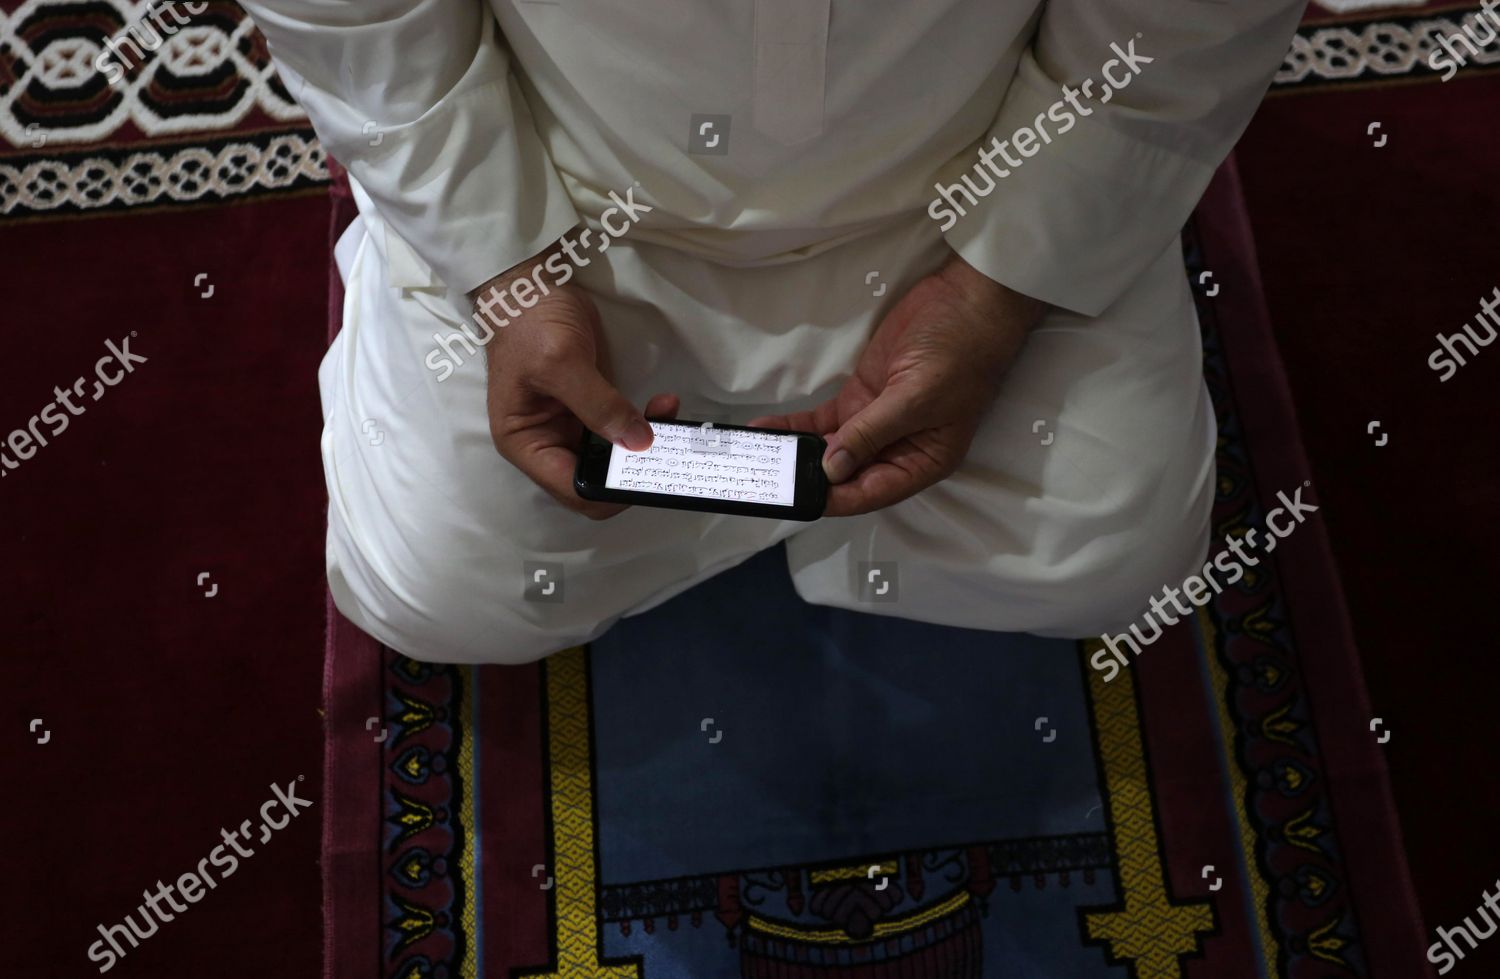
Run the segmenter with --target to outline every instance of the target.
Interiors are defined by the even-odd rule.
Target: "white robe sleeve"
[[[1010,174],[944,233],[950,245],[973,267],[1017,291],[1091,317],[1107,309],[1179,233],[1214,172],[1241,135],[1287,50],[1306,0],[1049,0],[994,124],[979,148],[1041,123],[1053,141],[1036,147],[1023,137],[1032,157],[1008,150],[1023,165],[1013,168],[996,159]],[[1094,98],[1079,97],[1087,117],[1066,108],[1049,121],[1048,112],[1063,96],[1064,83],[1078,89],[1088,77]],[[942,184],[952,185],[977,162],[977,153],[966,153],[943,168]],[[1110,74],[1125,83],[1100,104],[1103,67],[1113,58]],[[1131,72],[1111,46],[1152,60]],[[1066,112],[1078,118],[1075,127],[1058,133]]]
[[[285,84],[307,112],[323,146],[348,169],[372,199],[380,214],[450,288],[466,292],[543,250],[580,220],[541,141],[510,69],[510,56],[500,39],[491,11],[481,0],[244,0],[243,5],[266,37]]]

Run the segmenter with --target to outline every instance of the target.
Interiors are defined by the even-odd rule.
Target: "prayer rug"
[[[1324,538],[1315,518],[1111,679],[1088,664],[1097,644],[947,628],[806,605],[794,596],[779,552],[767,552],[614,629],[591,645],[524,666],[459,667],[415,662],[378,646],[333,612],[325,676],[328,722],[324,856],[328,976],[640,977],[646,979],[965,977],[1403,977],[1423,974],[1422,942],[1381,760]],[[1306,468],[1259,292],[1233,165],[1222,170],[1186,236],[1187,270],[1198,293],[1208,379],[1220,424],[1215,539],[1261,527],[1279,492],[1303,488]]]

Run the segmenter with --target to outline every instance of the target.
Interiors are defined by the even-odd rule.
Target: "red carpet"
[[[1369,685],[1373,710],[1393,733],[1386,746],[1415,883],[1430,931],[1463,922],[1500,875],[1490,815],[1500,810],[1500,782],[1483,774],[1495,768],[1493,622],[1494,555],[1500,552],[1500,458],[1493,433],[1500,428],[1500,352],[1485,351],[1444,384],[1427,364],[1437,333],[1457,333],[1500,283],[1496,244],[1500,220],[1500,188],[1494,180],[1500,137],[1493,121],[1500,94],[1500,44],[1489,45],[1487,59],[1444,84],[1416,58],[1396,56],[1413,32],[1452,33],[1472,2],[1409,11],[1315,19],[1301,31],[1311,49],[1343,44],[1338,71],[1316,71],[1274,89],[1238,148],[1271,317],[1284,359]],[[1459,964],[1451,976],[1500,976],[1500,941],[1490,940]],[[1389,440],[1378,448],[1366,427],[1376,419]]]
[[[322,177],[284,173],[261,153],[306,141],[305,119],[286,118],[266,83],[240,75],[234,56],[253,68],[257,52],[228,40],[239,24],[237,7],[213,2],[200,23],[225,42],[203,75],[175,76],[166,65],[126,98],[96,83],[82,92],[43,82],[43,51],[59,66],[68,38],[118,27],[113,7],[31,3],[25,20],[10,20],[19,3],[0,1],[0,90],[12,98],[0,124],[49,137],[0,140],[0,329],[7,342],[0,393],[0,427],[6,434],[32,417],[126,337],[139,365],[94,401],[86,383],[82,414],[0,482],[0,603],[6,621],[3,781],[17,792],[6,818],[7,929],[0,951],[0,976],[76,977],[99,974],[86,950],[142,903],[142,892],[190,871],[272,795],[270,788],[305,775],[298,794],[321,801],[322,490],[315,368],[324,348],[328,205]],[[317,806],[240,862],[237,871],[116,963],[109,976],[315,976],[320,963]],[[145,175],[137,184],[120,177],[134,165]],[[323,173],[316,155],[299,165]]]

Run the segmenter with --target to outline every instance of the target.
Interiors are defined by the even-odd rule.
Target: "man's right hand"
[[[575,285],[554,286],[528,310],[508,297],[508,303],[522,313],[496,332],[487,347],[489,424],[494,444],[502,456],[568,508],[593,519],[605,519],[625,510],[625,506],[584,500],[572,489],[578,449],[585,427],[619,446],[636,451],[649,447],[654,437],[645,416],[673,418],[681,405],[674,394],[657,394],[650,399],[644,413],[636,409],[607,378],[608,363],[597,308],[586,291]],[[485,283],[469,295],[475,301],[495,289],[508,296],[510,284],[529,276],[547,253]]]

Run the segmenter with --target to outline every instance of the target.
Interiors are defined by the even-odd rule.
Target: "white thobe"
[[[1279,66],[1303,3],[1194,0],[922,0],[490,0],[244,0],[326,148],[350,169],[361,214],[337,249],[347,290],[342,333],[323,362],[324,456],[330,498],[329,579],[338,607],[377,638],[414,658],[452,661],[524,661],[581,641],[782,539],[796,588],[808,601],[975,628],[1081,636],[1124,627],[1162,587],[1192,573],[1206,550],[1215,434],[1177,233]],[[444,381],[427,365],[435,340],[465,325],[464,293],[583,225],[602,235],[601,215],[629,188],[652,209],[575,276],[599,303],[615,383],[637,405],[658,390],[682,394],[685,416],[734,421],[811,406],[837,390],[884,311],[953,249],[982,273],[1053,306],[1014,364],[961,469],[942,483],[876,514],[806,524],[635,508],[600,524],[566,511],[497,455],[488,436],[483,356],[466,356]],[[1012,143],[991,186],[945,232],[929,213],[938,185],[955,186],[978,162],[977,150],[1025,127],[1041,134]],[[561,566],[562,601],[527,600],[534,562]],[[895,570],[895,600],[873,602],[859,575],[869,561]],[[1090,78],[1087,113],[1056,107]]]

